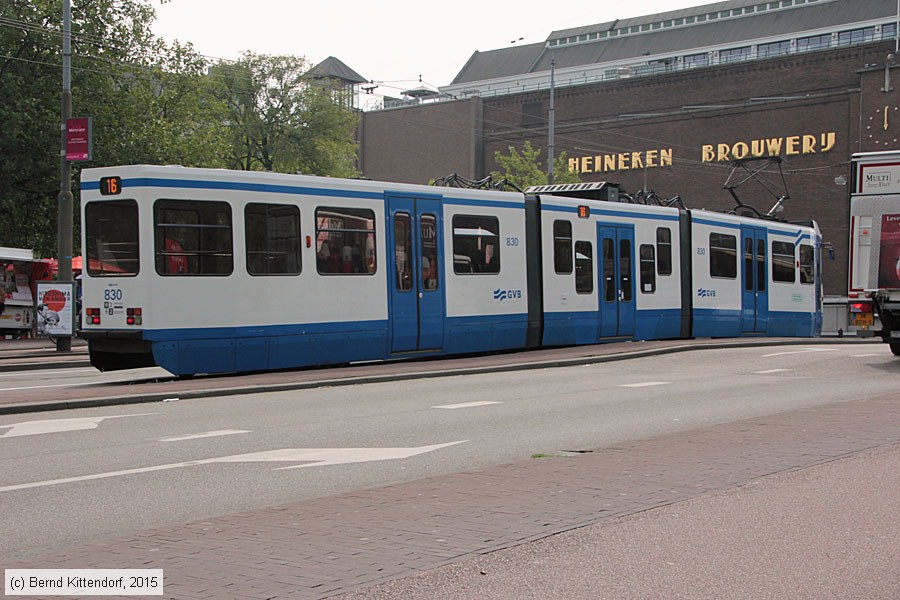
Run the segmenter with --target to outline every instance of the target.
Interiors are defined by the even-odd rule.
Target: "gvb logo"
[[[702,298],[711,298],[716,297],[716,291],[714,290],[700,288],[698,291],[698,296]]]
[[[519,289],[515,290],[504,290],[498,289],[493,292],[493,296],[494,300],[500,301],[516,299],[522,299],[522,290]]]

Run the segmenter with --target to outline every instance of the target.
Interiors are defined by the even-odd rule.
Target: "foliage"
[[[59,125],[61,81],[59,67],[59,36],[55,36],[47,29],[57,24],[55,14],[59,10],[55,3],[44,0],[4,0],[0,14],[0,101],[0,121],[3,125],[3,132],[0,136],[0,209],[0,246],[37,247],[42,253],[55,246],[56,200],[58,194],[60,130]],[[21,27],[19,23],[32,23],[34,27]]]
[[[514,146],[508,146],[509,154],[505,155],[498,151],[494,155],[495,161],[500,167],[502,171],[494,171],[490,174],[495,180],[505,178],[509,180],[523,190],[527,187],[547,184],[548,177],[540,158],[542,150],[532,146],[530,141],[526,141],[519,152]],[[554,172],[554,183],[560,184],[580,182],[580,178],[576,172],[569,170],[566,153],[563,152],[553,160]]]
[[[353,135],[357,126],[357,116],[351,109],[335,101],[328,86],[304,77],[309,65],[303,58],[292,56],[263,55],[246,52],[238,62],[231,64],[220,63],[213,70],[218,92],[226,103],[230,146],[225,159],[227,166],[235,169],[292,172],[337,176],[355,176],[353,165],[356,149]]]
[[[73,116],[93,118],[93,161],[73,164],[72,178],[76,201],[81,167],[146,163],[209,167],[234,167],[339,176],[354,176],[356,116],[352,109],[333,101],[331,89],[303,79],[306,63],[302,58],[258,56],[248,52],[236,65],[218,64],[214,68],[189,45],[168,44],[150,31],[156,15],[150,0],[95,0],[72,3],[72,80]],[[60,124],[62,15],[60,0],[0,0],[0,123],[4,123],[0,146],[0,246],[33,248],[39,256],[55,256],[57,241],[57,208],[60,185]],[[78,238],[78,208],[76,203],[75,234]]]

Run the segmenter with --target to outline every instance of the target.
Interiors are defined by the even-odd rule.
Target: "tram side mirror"
[[[829,260],[834,260],[835,255],[834,254],[834,247],[832,243],[823,243],[823,249],[827,250]]]

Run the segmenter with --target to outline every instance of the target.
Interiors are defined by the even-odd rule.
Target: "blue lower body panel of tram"
[[[387,321],[357,322],[228,328],[177,329],[146,331],[143,338],[151,343],[154,361],[159,366],[175,374],[239,372],[285,369],[326,364],[335,364],[367,360],[385,359],[387,344]]]

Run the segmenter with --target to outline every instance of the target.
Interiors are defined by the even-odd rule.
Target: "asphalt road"
[[[900,364],[884,345],[820,345],[699,351],[585,366],[451,377],[33,414],[0,416],[0,500],[5,518],[0,523],[0,562],[86,541],[233,512],[512,461],[538,454],[576,451],[668,432],[872,396],[896,390],[900,379]],[[74,380],[52,384],[68,385],[83,378],[73,373]],[[19,385],[15,378],[5,378],[4,385]]]

